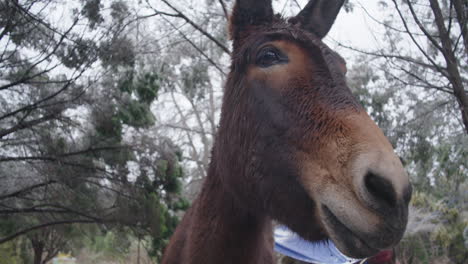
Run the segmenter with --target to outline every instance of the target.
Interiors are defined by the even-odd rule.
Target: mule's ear
[[[248,31],[248,27],[258,25],[267,24],[271,22],[273,18],[273,10],[271,0],[236,0],[232,13],[230,23],[230,34],[232,39],[235,40],[241,37],[242,33]]]
[[[325,37],[331,28],[341,8],[344,3],[344,0],[310,0],[301,12],[295,17],[290,20],[290,22],[295,23],[299,23],[305,29],[313,32],[321,38]]]

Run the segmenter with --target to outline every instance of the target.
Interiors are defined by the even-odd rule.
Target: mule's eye
[[[274,65],[282,63],[286,63],[288,62],[288,58],[277,49],[273,47],[266,47],[259,52],[256,59],[256,64],[260,67],[266,68]]]

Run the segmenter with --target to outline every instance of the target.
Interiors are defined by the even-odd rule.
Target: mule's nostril
[[[368,192],[376,199],[380,202],[383,202],[392,207],[396,206],[396,200],[397,200],[395,191],[391,182],[388,180],[378,175],[371,172],[368,172],[365,176],[364,180],[365,182],[365,186]]]

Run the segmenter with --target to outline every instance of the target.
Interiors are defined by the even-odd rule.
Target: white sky
[[[383,20],[384,14],[382,9],[378,5],[378,1],[374,0],[351,0],[354,7],[353,11],[348,13],[343,10],[341,10],[331,30],[325,39],[325,42],[330,46],[334,48],[343,56],[348,59],[354,55],[356,55],[356,51],[351,51],[342,47],[337,47],[336,42],[342,43],[352,47],[364,50],[367,50],[378,47],[378,44],[373,33],[377,32],[380,28],[377,23],[370,18],[369,14],[373,17],[379,20]],[[284,0],[277,1],[274,1],[275,12],[280,12],[284,4]],[[296,0],[303,7],[307,4],[308,0]]]

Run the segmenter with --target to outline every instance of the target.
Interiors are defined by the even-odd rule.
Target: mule
[[[166,248],[162,264],[252,263],[257,264],[274,263],[272,231],[272,220],[285,225],[305,239],[311,241],[331,239],[344,254],[357,258],[366,257],[393,246],[400,240],[406,227],[411,188],[408,178],[390,143],[352,94],[345,81],[346,66],[343,59],[322,42],[335,20],[344,0],[311,0],[297,16],[287,19],[273,14],[271,0],[236,0],[230,21],[230,34],[233,41],[232,63],[225,87],[219,128],[215,139],[208,174],[199,196],[184,216]]]

